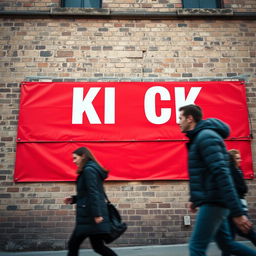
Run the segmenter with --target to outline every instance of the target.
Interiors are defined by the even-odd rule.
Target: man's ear
[[[190,123],[194,122],[194,119],[192,115],[188,115],[187,118],[188,122]]]

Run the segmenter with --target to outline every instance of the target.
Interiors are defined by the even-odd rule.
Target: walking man
[[[253,225],[244,214],[239,198],[235,189],[230,175],[229,164],[229,157],[223,140],[229,136],[229,127],[221,121],[213,118],[202,120],[202,111],[200,107],[196,105],[188,105],[179,108],[179,125],[182,133],[185,133],[189,140],[187,144],[188,152],[188,165],[190,180],[190,208],[193,213],[198,211],[195,226],[190,241],[189,246],[190,256],[206,256],[207,247],[212,240],[215,240],[220,249],[233,255],[248,256],[256,256],[256,251],[244,245],[233,240],[229,227],[227,216],[231,214],[234,222],[240,230],[246,233]]]

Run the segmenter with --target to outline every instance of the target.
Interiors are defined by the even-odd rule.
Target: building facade
[[[206,1],[209,5],[201,6],[199,1],[165,0],[104,0],[98,2],[99,8],[90,8],[93,1],[73,1],[75,8],[70,8],[70,1],[50,0],[37,0],[7,1],[1,0],[0,5],[0,70],[1,74],[0,89],[0,143],[1,147],[0,158],[0,250],[36,250],[65,249],[74,224],[74,208],[63,204],[64,197],[75,193],[74,182],[13,183],[15,156],[17,123],[19,112],[20,82],[25,81],[194,81],[226,80],[239,79],[245,80],[247,100],[251,124],[252,135],[256,136],[256,0],[238,0]],[[106,183],[106,190],[113,203],[117,205],[129,227],[125,235],[115,242],[114,246],[153,245],[186,243],[193,227],[184,225],[184,216],[190,215],[193,224],[194,216],[188,210],[188,181],[168,181],[110,181]],[[254,180],[248,180],[249,189],[248,200],[252,221],[256,224],[256,184]],[[252,141],[253,163],[256,167],[256,143]],[[84,248],[89,245],[85,241]],[[235,113],[229,113],[236,118]]]

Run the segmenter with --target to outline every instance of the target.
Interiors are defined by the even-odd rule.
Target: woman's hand
[[[244,215],[237,217],[233,217],[233,220],[236,225],[243,233],[247,234],[252,227],[252,224],[248,219],[246,215]]]
[[[100,216],[99,217],[95,217],[94,220],[97,224],[98,224],[102,222],[103,222],[104,218]]]
[[[67,204],[72,204],[73,202],[73,198],[71,197],[68,197],[64,198],[64,203]]]

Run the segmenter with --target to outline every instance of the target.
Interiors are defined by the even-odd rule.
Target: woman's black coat
[[[245,196],[248,192],[248,188],[246,182],[245,182],[242,170],[240,168],[236,167],[234,161],[231,159],[230,163],[231,175],[233,179],[236,190],[238,194],[241,199],[244,199]]]
[[[110,233],[110,225],[104,191],[103,184],[104,181],[107,177],[108,173],[101,168],[98,164],[90,160],[86,164],[82,172],[77,179],[77,195],[73,197],[73,202],[76,203],[76,230],[79,232],[90,235],[97,234]],[[95,217],[100,217],[100,215],[104,219],[102,223],[96,224],[94,220]]]

